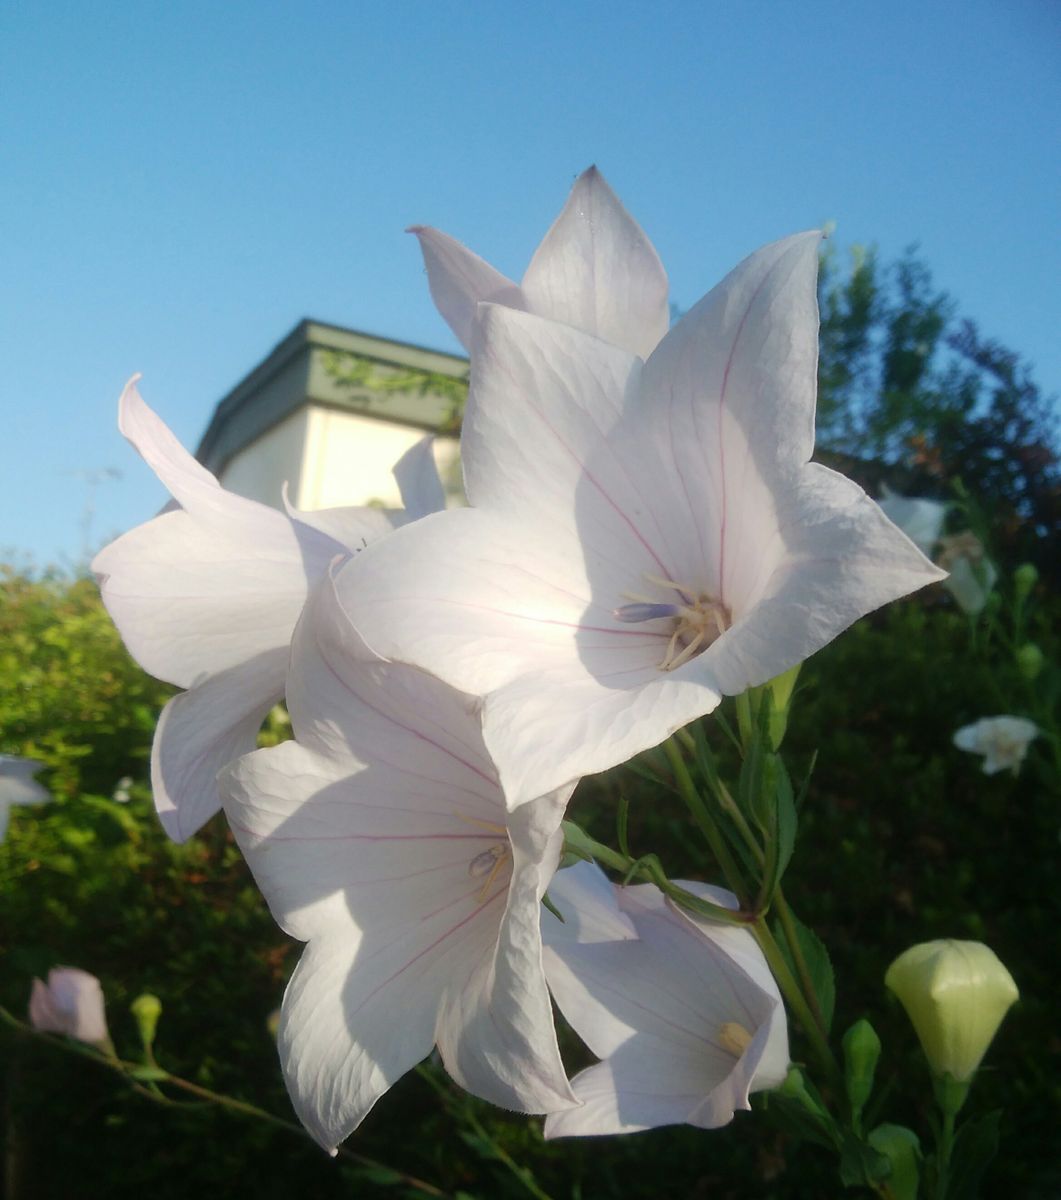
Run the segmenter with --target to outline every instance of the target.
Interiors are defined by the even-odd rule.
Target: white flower
[[[644,357],[650,353],[668,330],[669,316],[667,277],[653,246],[594,166],[579,176],[565,206],[533,256],[520,284],[515,284],[450,236],[425,226],[411,229],[419,237],[434,301],[464,347],[471,349],[477,302],[493,302],[566,323]]]
[[[749,1093],[780,1085],[789,1067],[787,1027],[780,995],[760,950],[747,930],[702,920],[675,909],[655,886],[614,887],[596,866],[584,863],[558,873],[549,887],[549,899],[566,918],[563,924],[550,914],[542,918],[547,978],[558,1008],[589,1048],[603,1061],[575,1076],[571,1086],[583,1106],[547,1117],[545,1137],[623,1133],[681,1122],[712,1129],[730,1122],[736,1109],[749,1109]],[[720,889],[685,882],[681,885],[714,902],[733,907],[736,898]]]
[[[900,496],[885,485],[879,505],[889,519],[909,537],[927,557],[940,538],[947,509],[945,504],[935,500]]]
[[[559,826],[570,789],[540,797],[509,816],[484,747],[473,702],[419,671],[366,659],[326,580],[310,601],[294,637],[287,701],[297,741],[255,752],[223,771],[221,781],[229,821],[275,917],[288,933],[309,943],[284,996],[278,1041],[286,1078],[298,1116],[322,1146],[333,1147],[355,1129],[381,1095],[437,1045],[448,1073],[468,1090],[507,1109],[538,1113],[574,1104],[558,1052],[541,958],[540,901],[563,845]]]
[[[747,259],[673,328],[646,362],[567,326],[496,305],[484,305],[461,446],[470,508],[435,514],[371,546],[339,573],[336,588],[353,623],[380,656],[419,666],[483,701],[484,736],[510,804],[626,760],[736,694],[781,674],[819,649],[861,615],[942,576],[854,482],[811,462],[817,359],[816,232],[767,246]]]
[[[1026,755],[1029,744],[1040,732],[1037,726],[1028,719],[1006,715],[981,719],[960,729],[954,734],[953,741],[956,748],[984,756],[983,771],[987,774],[994,774],[1010,768],[1016,776]]]
[[[964,611],[975,617],[984,607],[997,579],[997,570],[991,560],[986,556],[983,544],[979,538],[969,530],[965,532],[940,539],[941,548],[937,561],[949,574],[944,584]]]
[[[102,1048],[110,1048],[110,1040],[105,1017],[103,993],[99,980],[88,972],[73,967],[60,967],[49,970],[47,984],[37,978],[33,980],[29,1009],[30,1022],[37,1030],[63,1034]]]
[[[11,806],[38,804],[50,801],[51,797],[44,787],[32,778],[44,765],[38,761],[0,753],[0,843],[5,838]]]
[[[184,841],[220,808],[215,776],[223,765],[253,748],[264,717],[282,695],[290,637],[309,589],[336,555],[348,557],[403,519],[370,507],[283,513],[227,491],[183,447],[138,394],[135,376],[122,393],[118,426],[174,496],[178,505],[121,537],[98,554],[92,565],[106,606],[133,657],[151,674],[187,690],[167,703],[158,722],[152,753],[152,785],[161,822],[172,839]],[[415,447],[403,473],[407,484],[431,495],[431,482],[420,482],[427,461]]]

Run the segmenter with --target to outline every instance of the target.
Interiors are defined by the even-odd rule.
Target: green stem
[[[735,705],[742,746],[746,754],[754,732],[754,723],[751,702],[751,690],[746,690],[735,697]]]
[[[747,907],[748,896],[743,879],[728,846],[710,815],[693,782],[677,742],[671,737],[663,745],[674,774],[678,789],[698,826],[705,837],[732,891],[737,895],[742,908]]]
[[[950,1111],[944,1110],[937,1151],[937,1177],[936,1200],[945,1200],[949,1186],[950,1162],[954,1141],[955,1122],[956,1114]]]
[[[0,1007],[0,1019],[10,1027],[60,1049],[88,1058],[96,1063],[121,1075],[137,1092],[153,1102],[172,1107],[178,1103],[162,1094],[154,1092],[143,1086],[134,1076],[143,1064],[125,1061],[99,1052],[80,1042],[41,1032],[18,1020],[4,1008]],[[310,1138],[309,1132],[302,1127],[278,1117],[258,1107],[200,1086],[190,1081],[163,1071],[165,1078],[159,1082],[195,1096],[201,1101],[258,1119],[302,1138]],[[339,1157],[373,1169],[391,1172],[407,1185],[425,1195],[451,1200],[450,1194],[423,1180],[340,1146],[335,1153]]]
[[[769,966],[789,1008],[795,1016],[811,1044],[819,1064],[832,1084],[840,1091],[843,1086],[843,1079],[838,1063],[797,982],[780,947],[770,931],[764,917],[759,915],[750,929],[763,952]]]
[[[521,1167],[490,1134],[480,1122],[466,1101],[461,1107],[459,1119],[464,1121],[480,1139],[489,1145],[493,1154],[527,1190],[537,1200],[552,1200],[551,1196],[538,1185],[530,1171]],[[436,1092],[447,1107],[452,1107],[451,1098],[445,1085],[434,1077],[433,1072],[427,1067],[422,1065],[417,1068],[418,1073]]]
[[[823,1037],[828,1036],[814,983],[801,946],[796,928],[794,916],[779,885],[775,892],[773,906],[779,918],[794,963],[801,987],[815,1022]]]
[[[682,888],[668,879],[657,856],[650,855],[635,859],[591,838],[577,826],[569,822],[564,822],[565,848],[584,858],[590,858],[622,874],[624,878],[635,877],[651,882],[678,905],[702,917],[723,923],[746,926],[755,920],[754,914],[714,904]]]

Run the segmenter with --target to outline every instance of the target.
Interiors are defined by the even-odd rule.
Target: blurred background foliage
[[[982,716],[1013,712],[1056,727],[1059,675],[1057,563],[1058,475],[1053,411],[1018,358],[959,321],[914,255],[880,269],[872,252],[826,255],[822,289],[820,447],[876,494],[884,480],[903,493],[951,499],[959,480],[967,493],[952,519],[975,527],[1001,570],[995,597],[974,621],[938,585],[862,621],[804,666],[784,753],[799,779],[818,752],[785,891],[802,919],[818,931],[832,952],[839,984],[836,1033],[863,1014],[872,1017],[885,1045],[874,1119],[916,1123],[926,1138],[931,1104],[926,1071],[905,1018],[882,990],[884,968],[907,945],[939,936],[984,939],[1010,968],[1023,994],[993,1047],[969,1103],[976,1112],[1003,1108],[1003,1150],[985,1189],[1045,1200],[1061,1194],[1061,1172],[1053,1148],[1061,1102],[1061,1040],[1052,1016],[1061,903],[1056,883],[1060,815],[1057,742],[1037,740],[1019,777],[982,775],[979,761],[951,746],[955,729]],[[220,817],[184,847],[167,842],[152,812],[148,764],[153,723],[171,690],[145,676],[126,655],[89,579],[5,570],[0,579],[0,751],[40,759],[53,804],[15,809],[0,855],[0,1005],[23,1015],[32,979],[57,964],[77,965],[101,977],[118,1053],[136,1058],[139,1042],[128,1003],[146,989],[164,1002],[155,1053],[167,1070],[290,1117],[268,1026],[299,948],[275,927]],[[306,1139],[209,1107],[166,1108],[151,1103],[94,1064],[0,1030],[5,1197],[16,1200],[209,1194],[286,1198],[295,1190],[319,1197],[416,1195],[384,1172],[330,1160]],[[828,1198],[837,1195],[833,1160],[813,1148],[796,1147],[766,1113],[711,1135],[679,1127],[634,1136],[545,1144],[537,1120],[510,1116],[464,1096],[432,1066],[391,1089],[350,1142],[356,1151],[431,1181],[450,1197],[593,1197]],[[717,876],[690,838],[681,802],[626,771],[583,782],[571,813],[601,840],[612,841],[616,795],[627,795],[634,851],[658,850],[672,875]],[[1012,571],[1023,559],[1038,561],[1041,575],[1016,632]],[[1027,639],[1038,643],[1047,664],[1034,680],[1020,672],[1016,652]],[[263,744],[287,736],[282,712],[263,729]],[[587,1059],[565,1033],[564,1056],[573,1070]],[[724,760],[728,743],[709,719],[712,742]]]

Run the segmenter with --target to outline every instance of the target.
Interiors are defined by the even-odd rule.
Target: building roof
[[[453,419],[453,396],[430,386],[430,375],[461,381],[467,379],[468,359],[455,355],[305,318],[220,401],[198,446],[196,458],[217,475],[231,458],[293,412],[307,404],[335,408],[431,431]],[[342,364],[371,363],[376,386],[340,378]],[[399,386],[408,373],[425,376],[425,386]],[[379,387],[379,382],[389,376],[399,387]]]

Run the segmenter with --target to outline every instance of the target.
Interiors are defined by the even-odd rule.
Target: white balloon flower
[[[511,806],[579,777],[624,762],[734,695],[781,674],[819,649],[862,615],[937,578],[941,573],[855,483],[809,459],[813,448],[817,350],[816,276],[819,234],[809,232],[764,247],[742,263],[671,330],[646,361],[573,328],[498,305],[482,305],[461,447],[469,508],[435,514],[367,548],[336,576],[343,607],[373,650],[385,658],[417,665],[481,700],[485,740]]]
[[[582,863],[555,875],[548,896],[565,920],[543,916],[546,973],[553,996],[565,1018],[601,1062],[575,1075],[571,1087],[583,1106],[548,1116],[545,1137],[616,1134],[681,1123],[712,1129],[729,1123],[737,1109],[750,1109],[749,1093],[780,1085],[789,1067],[787,1024],[780,994],[760,950],[747,930],[707,921],[675,909],[655,886],[614,887],[596,866]],[[681,885],[714,902],[733,907],[737,901],[729,892],[685,881]]]
[[[594,166],[578,177],[566,204],[534,254],[520,285],[513,282],[450,236],[429,227],[412,227],[420,241],[432,295],[438,308],[465,348],[471,350],[478,302],[493,302],[568,324],[646,358],[667,331],[670,317],[667,276],[653,246]]]
[[[31,805],[45,803],[51,800],[51,796],[45,788],[32,777],[45,765],[35,760],[0,753],[0,843],[6,835],[11,805]]]
[[[134,376],[119,402],[119,428],[173,495],[176,505],[116,540],[97,555],[93,563],[104,602],[130,653],[152,675],[187,690],[170,700],[161,714],[152,749],[152,786],[161,822],[171,839],[185,841],[221,808],[215,778],[222,766],[252,749],[265,714],[282,698],[291,635],[311,585],[322,577],[334,556],[348,557],[421,511],[393,514],[372,508],[342,508],[313,513],[283,512],[228,491],[188,453],[139,395]],[[419,494],[431,507],[442,507],[442,494],[431,458],[420,443],[394,468],[404,494]]]
[[[538,797],[510,816],[484,747],[473,701],[420,671],[367,658],[325,581],[308,603],[292,645],[287,699],[296,740],[245,756],[221,774],[226,812],[241,848],[279,924],[308,945],[284,996],[278,1039],[287,1084],[299,1117],[319,1143],[331,1149],[357,1127],[380,1096],[437,1045],[447,1072],[467,1090],[504,1108],[526,1112],[552,1111],[575,1104],[559,1056],[541,958],[540,902],[563,846],[560,825],[570,788]]]
[[[956,731],[953,738],[954,745],[959,749],[984,756],[983,773],[994,774],[1009,768],[1016,776],[1027,753],[1030,744],[1039,734],[1039,728],[1029,719],[1007,715],[1001,715],[981,719]]]

